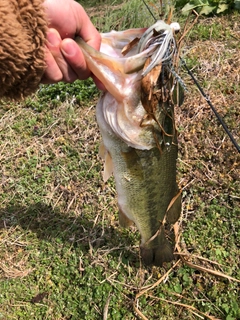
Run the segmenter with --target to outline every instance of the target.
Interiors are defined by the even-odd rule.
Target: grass
[[[91,18],[95,26],[102,32],[108,32],[111,30],[123,30],[129,28],[142,28],[143,25],[146,26],[153,24],[154,19],[150,14],[143,2],[138,0],[124,1],[104,1],[100,4],[94,5],[95,1],[94,0],[89,2],[87,1],[80,2],[84,7]],[[160,8],[158,0],[154,0],[149,3],[149,7],[154,13],[157,20],[160,16]],[[174,1],[169,1],[167,7]]]
[[[168,264],[161,268],[144,268],[139,258],[139,233],[134,229],[121,229],[118,224],[116,197],[113,179],[105,185],[101,178],[102,163],[97,156],[100,137],[95,118],[95,110],[98,94],[91,81],[42,87],[37,94],[20,104],[2,102],[0,110],[0,161],[1,167],[0,190],[0,319],[49,319],[53,320],[70,319],[221,319],[233,320],[240,318],[239,283],[226,277],[240,279],[239,173],[239,156],[207,104],[199,94],[188,75],[182,70],[181,76],[187,87],[184,105],[176,110],[176,118],[179,129],[179,149],[178,172],[179,183],[183,189],[183,212],[179,224],[181,236],[179,245],[181,252],[188,254],[188,261],[176,260],[176,264]],[[239,103],[240,99],[239,76],[240,71],[239,48],[239,14],[234,12],[228,15],[209,18],[201,18],[186,39],[183,49],[183,56],[233,134],[239,143]],[[123,26],[128,27],[129,20],[121,18],[126,9],[125,4],[115,10]],[[100,16],[95,13],[95,19],[106,32],[113,22],[101,22]],[[128,10],[129,16],[135,14],[134,9]],[[153,23],[148,15],[149,20],[144,26]],[[129,1],[126,8],[132,7]]]

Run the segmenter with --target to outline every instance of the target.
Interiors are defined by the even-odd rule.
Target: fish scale
[[[141,150],[130,147],[113,133],[109,125],[102,119],[102,105],[100,102],[97,107],[97,119],[102,135],[104,144],[107,148],[112,160],[113,166],[113,174],[115,178],[117,194],[118,194],[119,218],[120,224],[125,227],[135,223],[141,235],[141,255],[143,260],[146,265],[154,265],[161,266],[163,262],[170,262],[173,258],[173,248],[167,240],[165,236],[165,231],[162,223],[165,219],[171,223],[175,223],[179,218],[181,211],[181,205],[180,196],[167,213],[167,209],[171,201],[178,193],[178,187],[176,181],[176,169],[177,145],[173,144],[169,147],[162,145],[161,151],[156,147],[149,150]],[[148,242],[159,230],[159,233],[153,241]],[[162,123],[164,127],[164,119],[162,118]],[[172,123],[169,127],[173,127]]]
[[[147,242],[160,228],[165,216],[169,204],[173,197],[177,194],[178,190],[176,183],[176,168],[168,166],[170,162],[176,162],[177,150],[177,146],[172,146],[169,151],[165,148],[161,155],[157,147],[150,150],[137,150],[130,147],[128,151],[122,152],[118,141],[118,148],[109,148],[113,159],[113,171],[116,183],[116,187],[118,195],[118,201],[120,212],[120,221],[123,226],[128,226],[130,221],[134,221],[142,237],[141,251],[143,260],[147,264],[161,265],[165,261],[171,261],[173,257],[172,248],[165,238],[163,227],[156,239],[147,244]],[[181,206],[176,202],[177,207],[174,208],[174,217],[170,217],[173,224],[179,217]],[[122,149],[126,150],[125,144]]]

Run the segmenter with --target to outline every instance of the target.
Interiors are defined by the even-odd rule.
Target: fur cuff
[[[36,90],[46,67],[44,61],[44,55],[47,26],[43,5],[43,0],[1,0],[0,3],[0,98],[4,97],[14,99],[20,99],[30,94]]]

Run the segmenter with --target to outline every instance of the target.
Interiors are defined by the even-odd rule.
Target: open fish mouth
[[[76,39],[82,50],[89,68],[92,72],[106,87],[106,91],[99,100],[96,109],[97,120],[103,140],[100,152],[104,160],[104,168],[103,177],[105,182],[113,173],[115,180],[118,197],[119,219],[121,226],[127,226],[134,222],[141,235],[141,256],[146,265],[158,265],[173,260],[173,249],[165,234],[165,223],[175,223],[181,214],[181,198],[176,179],[177,139],[177,133],[174,120],[174,112],[176,84],[172,72],[173,62],[176,55],[177,47],[174,35],[180,28],[176,22],[169,25],[162,21],[159,21],[149,28],[133,29],[119,32],[113,31],[102,35],[102,42],[101,53],[90,47],[81,39]]]

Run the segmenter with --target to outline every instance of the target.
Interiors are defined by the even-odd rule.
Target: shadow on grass
[[[119,250],[123,249],[125,258],[131,263],[135,264],[135,262],[139,261],[138,253],[134,252],[131,248],[134,244],[131,238],[132,234],[119,227],[119,229],[108,226],[103,227],[101,223],[94,223],[93,219],[91,219],[84,215],[76,216],[64,214],[58,209],[42,203],[37,203],[28,207],[14,206],[10,206],[0,209],[0,230],[14,228],[20,226],[23,230],[27,232],[29,231],[36,234],[37,238],[54,243],[55,242],[71,245],[80,248],[84,254],[88,253],[90,249],[99,249],[110,253],[114,257],[119,256]]]

